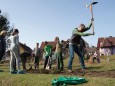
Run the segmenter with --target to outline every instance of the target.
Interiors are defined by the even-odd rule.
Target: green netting
[[[62,76],[56,79],[54,78],[52,81],[52,85],[55,86],[60,86],[73,85],[81,84],[87,82],[84,78],[72,77],[68,77]]]

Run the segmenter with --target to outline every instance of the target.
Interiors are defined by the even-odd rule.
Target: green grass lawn
[[[86,79],[87,81],[88,79],[88,82],[80,85],[78,85],[77,86],[115,86],[115,78],[103,76],[90,76],[86,75],[84,76],[68,74],[69,75],[55,74],[32,74],[34,73],[30,74],[31,73],[24,74],[20,75],[22,74],[10,74],[9,72],[8,63],[4,64],[0,64],[0,86],[51,86],[51,80],[54,78],[58,78],[60,76],[66,76],[68,77],[73,76],[82,77]],[[99,65],[98,63],[92,64],[87,63],[86,65],[88,68],[88,70],[93,71],[115,71],[115,56],[111,56],[111,58],[110,62],[108,62],[106,61],[106,57],[101,57],[102,59],[101,58],[101,62]],[[78,72],[76,70],[76,69],[80,69],[81,68],[79,64],[78,58],[74,58],[73,67],[74,65],[73,70],[74,71]],[[67,67],[68,59],[65,59],[64,61],[65,67],[65,71],[67,71]],[[70,85],[68,86],[72,86],[72,85]],[[76,86],[76,85],[73,85],[74,86]],[[55,65],[54,66],[55,68]]]

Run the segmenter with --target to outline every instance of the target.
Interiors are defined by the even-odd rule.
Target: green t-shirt
[[[45,56],[48,56],[52,54],[52,46],[50,45],[48,45],[44,47]]]

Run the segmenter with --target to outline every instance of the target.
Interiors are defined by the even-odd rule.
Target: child
[[[48,70],[51,69],[51,62],[52,64],[51,60],[52,50],[52,46],[48,45],[48,43],[49,42],[45,41],[45,45],[44,49],[45,55],[44,65],[44,69],[48,69]],[[50,67],[46,68],[46,67],[48,63],[48,65]],[[50,62],[48,62],[48,61],[49,61]]]

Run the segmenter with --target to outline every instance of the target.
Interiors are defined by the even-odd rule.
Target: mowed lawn
[[[77,86],[111,86],[115,86],[115,78],[113,77],[108,77],[103,75],[97,76],[93,76],[93,75],[91,76],[87,75],[87,74],[83,76],[79,75],[70,74],[64,75],[66,74],[41,74],[37,73],[37,74],[32,73],[31,75],[31,73],[23,74],[10,74],[9,72],[9,68],[8,63],[4,63],[6,64],[0,64],[0,86],[51,86],[51,82],[53,78],[58,78],[60,76],[64,76],[71,77],[69,76],[73,77],[71,76],[82,77],[89,81],[88,82],[83,84],[78,85]],[[101,57],[101,62],[99,65],[96,61],[94,64],[90,63],[86,63],[86,65],[89,71],[95,71],[99,72],[104,71],[108,72],[111,71],[115,72],[115,56],[111,56],[110,58],[110,62],[108,62],[106,61],[106,57],[102,56],[104,57]],[[81,68],[79,64],[78,58],[76,58],[78,57],[74,58],[73,65],[73,71],[76,72]],[[65,66],[64,70],[66,70],[63,72],[67,72],[67,67],[68,59],[65,59],[64,62]],[[76,86],[77,85],[74,85],[73,86]],[[54,67],[55,69],[55,64]],[[69,85],[70,86],[72,85]]]

